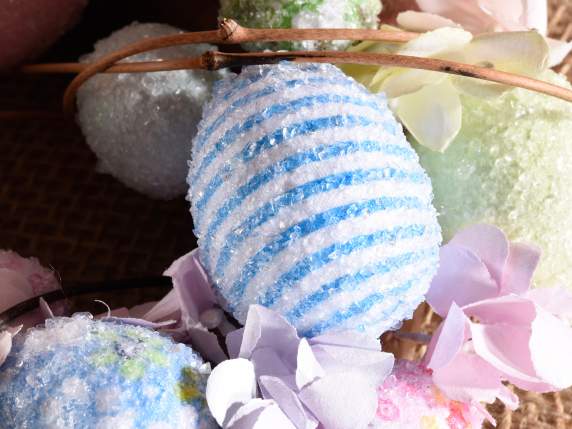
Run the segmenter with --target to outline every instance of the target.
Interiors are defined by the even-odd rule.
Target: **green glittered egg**
[[[378,16],[382,9],[381,0],[221,0],[221,7],[219,13],[220,18],[231,18],[239,22],[242,26],[254,28],[357,28],[375,29],[378,25]],[[249,50],[273,49],[292,50],[345,49],[351,43],[347,41],[302,41],[300,42],[253,43],[243,46]]]
[[[439,212],[444,239],[449,240],[460,228],[477,223],[490,223],[502,228],[511,240],[533,243],[541,248],[543,255],[534,280],[536,286],[572,285],[572,104],[558,99],[522,89],[513,89],[494,99],[482,99],[463,96],[463,121],[461,131],[443,154],[415,144],[421,163],[431,177],[435,196],[434,204]],[[558,85],[571,87],[564,77],[548,70],[542,78]]]

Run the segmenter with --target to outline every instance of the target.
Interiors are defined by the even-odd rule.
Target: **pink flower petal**
[[[572,366],[569,359],[572,355],[572,329],[569,324],[549,313],[541,308],[537,308],[537,316],[532,325],[532,332],[530,343],[531,357],[537,376],[548,384],[543,390],[533,390],[536,391],[553,391],[567,388],[572,385]]]
[[[176,291],[173,288],[169,293],[144,314],[141,318],[147,320],[154,322],[163,320],[172,319],[180,319],[180,307],[178,295]]]
[[[477,318],[481,323],[490,324],[494,324],[498,323],[503,324],[521,325],[530,326],[536,315],[536,308],[533,302],[525,297],[514,295],[499,296],[501,297],[483,300],[472,304],[466,305],[463,310],[467,316]]]
[[[496,296],[499,288],[486,267],[475,253],[471,250],[451,242],[440,249],[440,266],[436,275],[426,296],[427,301],[438,314],[444,317],[447,313],[452,303],[462,306],[478,301]]]
[[[503,272],[509,256],[509,242],[505,234],[498,228],[494,226],[485,224],[478,224],[466,228],[456,234],[449,243],[467,248],[473,251],[477,256],[486,266],[491,276],[499,286],[502,284],[503,276]]]
[[[509,256],[504,271],[504,276],[501,285],[501,294],[505,295],[511,293],[520,294],[524,293],[530,288],[533,274],[537,267],[540,259],[540,251],[538,247],[520,243],[511,243],[510,246]]]
[[[375,417],[377,406],[377,392],[367,376],[354,373],[328,375],[305,388],[298,394],[301,400],[316,417],[325,429],[344,429],[365,428]]]
[[[422,11],[440,15],[449,19],[463,26],[463,28],[474,33],[493,31],[498,25],[497,21],[481,8],[478,0],[417,0],[418,5]]]
[[[264,399],[273,399],[297,429],[313,429],[317,427],[318,423],[302,404],[295,393],[279,378],[266,376],[262,376],[259,380],[259,384]]]
[[[31,287],[24,277],[18,272],[12,270],[0,268],[0,283],[2,283],[0,305],[0,312],[3,312],[18,304],[34,297],[35,295]]]
[[[518,397],[508,390],[501,382],[502,378],[501,373],[484,360],[478,356],[473,354],[461,352],[457,354],[453,360],[446,366],[433,371],[433,382],[451,399],[467,403],[476,403],[481,402],[492,403],[497,398],[501,399],[509,408],[514,409],[518,406]]]
[[[447,366],[453,360],[462,347],[467,338],[467,334],[470,324],[469,320],[458,306],[453,303],[448,314],[433,336],[429,344],[424,358],[424,362],[426,367],[433,370]]]
[[[553,314],[559,317],[572,320],[572,294],[567,290],[561,287],[551,287],[549,288],[540,288],[529,290],[525,295],[525,297],[532,300],[536,305]]]

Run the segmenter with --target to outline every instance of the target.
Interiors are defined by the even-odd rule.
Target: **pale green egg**
[[[431,177],[435,196],[434,204],[439,212],[444,239],[449,240],[460,228],[477,223],[490,223],[502,228],[511,240],[533,243],[541,248],[543,255],[534,279],[536,286],[572,285],[572,104],[556,98],[521,89],[513,89],[495,99],[486,100],[463,96],[463,124],[460,133],[443,154],[415,144],[421,163]],[[563,76],[548,70],[542,78],[570,89],[569,84]]]

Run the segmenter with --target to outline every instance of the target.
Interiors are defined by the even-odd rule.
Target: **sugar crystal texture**
[[[431,373],[415,362],[403,360],[397,362],[392,373],[378,389],[378,407],[375,421],[370,425],[370,429],[391,429],[395,428],[406,429],[477,429],[482,427],[483,416],[475,407],[449,399],[433,384]]]
[[[190,148],[205,101],[209,98],[213,82],[220,77],[227,75],[227,71],[180,70],[176,71],[148,73],[101,74],[92,78],[81,87],[78,93],[78,121],[89,145],[99,159],[98,169],[102,172],[111,174],[127,186],[154,198],[168,199],[185,194],[186,188],[185,179]],[[147,38],[177,34],[183,31],[164,24],[146,24],[134,23],[96,43],[94,52],[81,58],[81,62],[90,62],[125,46]],[[213,45],[200,44],[166,48],[136,55],[123,61],[151,61],[195,57],[209,50],[217,50]]]
[[[496,225],[505,231],[511,240],[534,243],[542,249],[542,258],[534,279],[536,286],[572,285],[572,175],[572,146],[569,141],[572,131],[572,104],[558,99],[522,89],[514,89],[492,101],[463,96],[463,124],[460,133],[443,154],[434,152],[416,145],[423,165],[432,179],[435,195],[435,205],[439,212],[444,237],[447,241],[460,229],[469,225],[482,222]],[[557,84],[570,88],[564,77],[548,70],[544,78]]]
[[[357,28],[375,29],[378,25],[378,16],[382,8],[381,0],[313,0],[309,1],[293,0],[221,0],[221,7],[218,15],[222,18],[232,18],[239,22],[242,26],[256,28]],[[341,40],[333,41],[309,41],[294,42],[248,43],[243,46],[249,50],[274,49],[300,50],[331,49],[338,49],[342,50],[349,46],[350,42]]]
[[[6,362],[0,369],[0,425],[10,421],[10,428],[35,429],[49,428],[146,429],[209,429],[218,427],[207,410],[204,394],[209,368],[192,349],[144,328],[109,322],[95,321],[88,315],[79,314],[69,318],[47,319],[45,327],[35,328],[15,338],[16,342]]]
[[[249,304],[259,304],[280,311],[304,336],[314,336],[327,331],[351,329],[365,330],[377,335],[408,317],[423,298],[437,267],[440,230],[432,203],[431,183],[382,97],[371,93],[332,65],[282,64],[246,67],[239,76],[222,80],[216,85],[213,99],[206,107],[194,145],[189,180],[189,193],[202,262],[229,309],[239,321],[244,322]]]

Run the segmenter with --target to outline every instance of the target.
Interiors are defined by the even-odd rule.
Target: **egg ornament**
[[[378,396],[378,406],[375,420],[370,424],[369,429],[388,429],[392,428],[411,429],[478,429],[482,427],[485,416],[476,407],[447,398],[434,384],[432,380],[431,372],[416,362],[401,360],[396,362],[392,373],[377,390]]]
[[[333,28],[374,29],[378,27],[378,16],[383,8],[380,0],[365,0],[361,1],[349,0],[324,0],[310,1],[288,0],[221,0],[221,5],[219,13],[219,18],[231,18],[239,22],[242,26],[256,28]],[[248,43],[243,45],[247,50],[278,49],[295,50],[336,49],[342,50],[348,47],[351,42],[342,40],[334,41],[309,41],[284,42]]]
[[[112,175],[125,185],[137,191],[157,199],[169,199],[186,194],[185,178],[191,142],[202,113],[202,106],[210,96],[212,84],[220,77],[227,75],[229,71],[179,70],[166,72],[103,74],[92,77],[79,89],[77,97],[78,110],[77,119],[88,144],[98,158],[98,171]],[[116,50],[145,39],[182,33],[179,29],[164,24],[134,23],[95,43],[95,51],[81,58],[82,62],[92,62]],[[152,61],[195,57],[207,51],[216,49],[213,45],[198,44],[183,46],[170,47],[143,53],[130,57],[123,61]]]
[[[25,428],[70,428],[74,427],[97,428],[132,428],[161,429],[165,428],[209,429],[218,427],[207,410],[204,394],[209,368],[193,350],[146,328],[105,321],[97,321],[83,313],[69,318],[48,319],[42,327],[34,328],[15,337],[12,349],[5,362],[0,368],[0,422],[10,422],[10,427]]]
[[[568,143],[572,129],[572,104],[558,99],[522,89],[513,89],[493,99],[482,99],[462,95],[463,113],[462,126],[458,135],[442,154],[418,145],[414,145],[419,154],[421,163],[431,178],[435,195],[434,204],[438,211],[444,239],[448,240],[458,231],[472,224],[484,223],[496,225],[503,230],[512,241],[535,243],[542,251],[542,259],[535,273],[534,282],[536,286],[572,285],[572,193],[572,174],[570,168],[572,161],[572,148]],[[542,79],[568,88],[572,87],[564,77],[548,70]]]
[[[249,66],[237,76],[222,80],[215,87],[213,99],[206,107],[193,148],[189,177],[189,198],[199,246],[199,257],[225,306],[243,324],[250,304],[259,304],[279,312],[303,335],[310,337],[326,332],[354,329],[378,335],[408,317],[422,300],[436,271],[441,234],[432,200],[431,183],[382,96],[374,95],[332,65],[280,63],[276,65]]]

